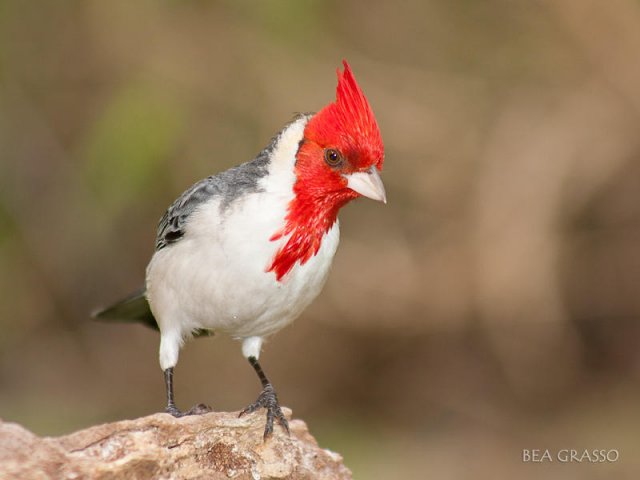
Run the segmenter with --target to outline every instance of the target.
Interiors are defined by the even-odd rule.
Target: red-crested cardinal
[[[173,370],[177,363],[180,349],[186,340],[204,333],[224,332],[241,341],[243,354],[254,368],[262,384],[262,391],[255,402],[243,410],[240,415],[266,408],[265,440],[272,432],[275,418],[288,433],[288,424],[282,413],[274,388],[264,373],[258,361],[264,339],[290,323],[314,300],[323,287],[339,242],[338,210],[351,200],[363,196],[386,203],[385,189],[379,175],[384,159],[384,147],[375,117],[348,64],[344,61],[344,72],[338,71],[336,99],[317,113],[297,115],[255,159],[198,182],[183,193],[168,209],[159,222],[154,254],[147,268],[145,288],[122,301],[95,314],[98,318],[127,321],[139,321],[161,330],[159,358],[166,385],[167,412],[177,417],[207,411],[201,404],[184,413],[176,407],[173,390]]]

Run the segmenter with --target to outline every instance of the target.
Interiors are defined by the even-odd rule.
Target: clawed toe
[[[240,417],[246,415],[244,414],[252,413],[261,408],[266,408],[266,423],[263,437],[265,441],[272,435],[273,429],[274,419],[277,419],[278,422],[287,433],[290,434],[288,423],[284,415],[278,402],[277,396],[273,388],[269,383],[263,390],[256,401],[241,411],[239,415]]]
[[[184,416],[184,413],[178,409],[175,405],[168,405],[165,410],[165,412],[177,418]]]
[[[186,412],[186,415],[200,415],[212,412],[214,410],[209,406],[205,404],[201,403],[200,404],[194,405],[191,409]]]
[[[194,415],[200,415],[208,413],[214,410],[209,406],[201,403],[194,406],[187,411],[183,412],[178,409],[175,405],[169,405],[165,410],[166,413],[168,413],[177,418]]]

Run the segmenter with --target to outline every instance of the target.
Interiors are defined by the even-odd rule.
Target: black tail
[[[146,291],[142,288],[120,301],[106,308],[97,311],[92,314],[93,317],[100,320],[111,321],[135,323],[136,322],[142,323],[154,329],[159,330],[158,325],[150,309],[150,307],[145,295]]]

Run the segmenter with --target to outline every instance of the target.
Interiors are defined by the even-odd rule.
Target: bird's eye
[[[328,165],[332,167],[336,167],[340,166],[343,162],[343,158],[339,151],[335,149],[325,149],[325,160]]]

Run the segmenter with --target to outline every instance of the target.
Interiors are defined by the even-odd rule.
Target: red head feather
[[[279,249],[267,271],[273,271],[278,281],[290,271],[297,261],[303,266],[319,250],[323,235],[327,233],[336,221],[338,210],[349,201],[361,195],[347,187],[347,180],[344,175],[356,172],[369,170],[374,165],[379,171],[383,168],[384,148],[375,117],[347,62],[343,60],[344,72],[337,70],[338,80],[336,101],[326,106],[311,118],[305,127],[304,136],[299,148],[295,167],[296,181],[293,188],[295,196],[289,205],[285,226],[270,238],[274,241],[290,235],[285,245]],[[330,167],[325,161],[325,153],[328,148],[339,152],[343,160],[339,167]]]
[[[367,100],[357,83],[348,63],[343,59],[344,73],[337,69],[338,83],[336,91],[336,101],[326,106],[310,120],[305,130],[305,138],[316,142],[324,147],[330,146],[338,147],[349,161],[354,170],[371,167],[372,163],[381,171],[384,157],[384,147],[378,126],[375,117]]]

